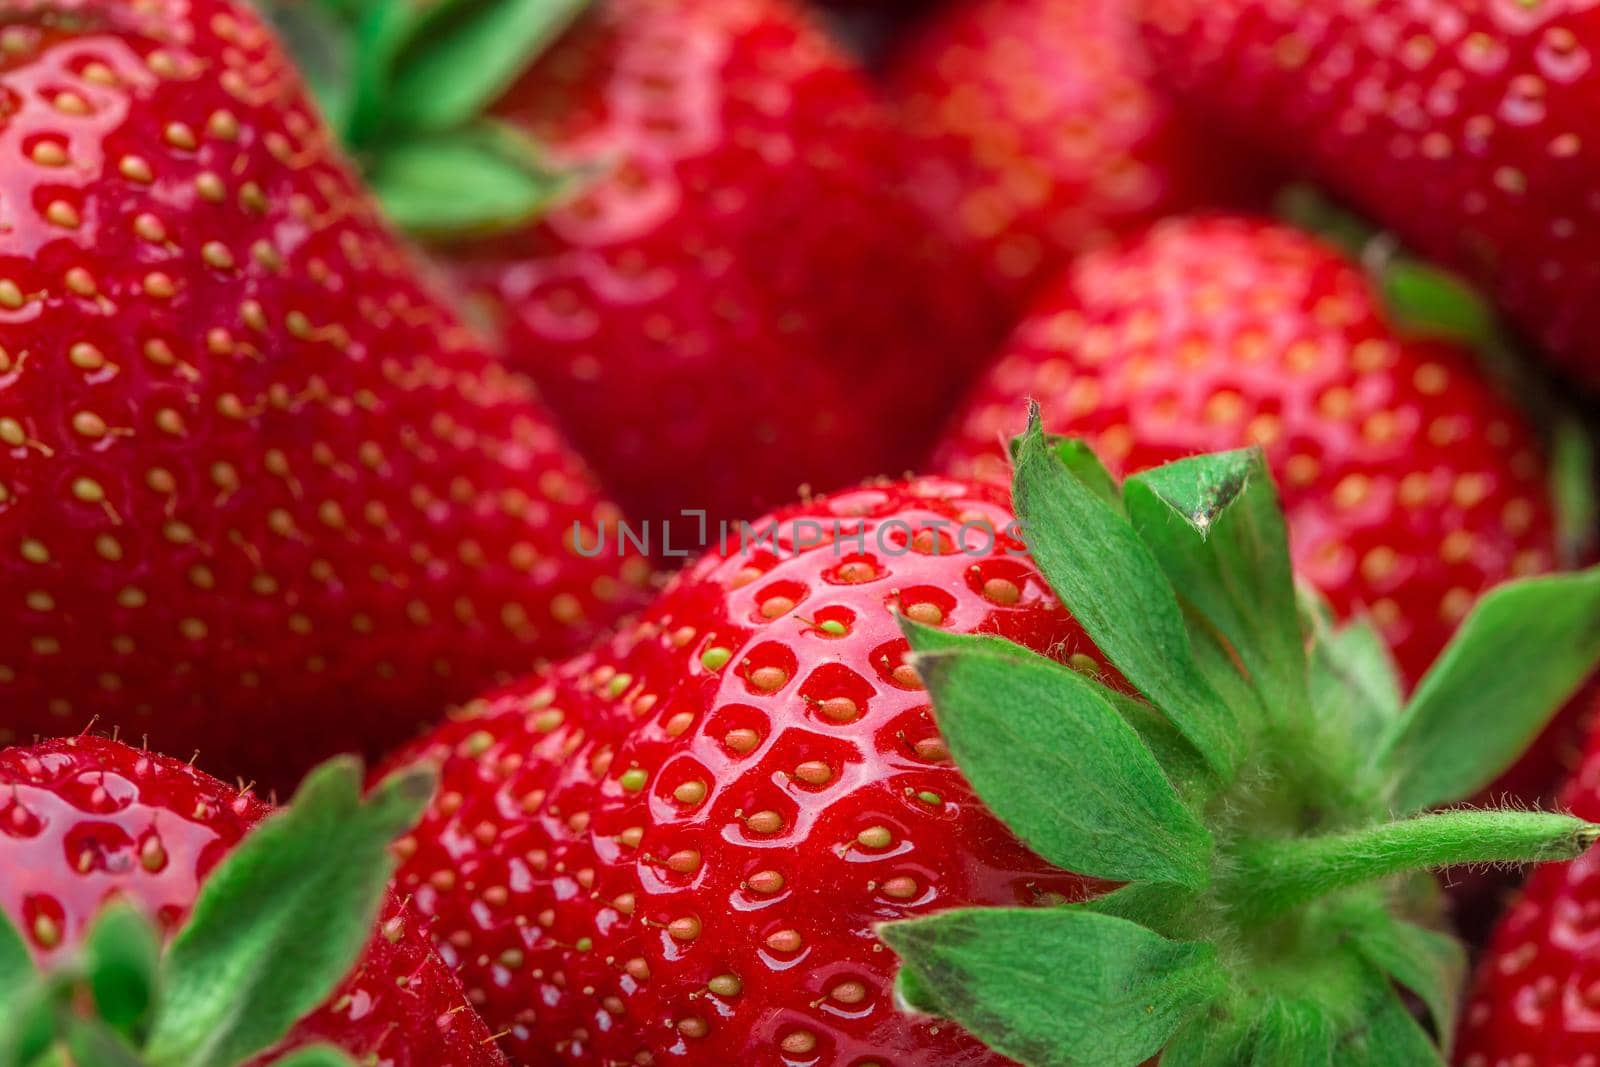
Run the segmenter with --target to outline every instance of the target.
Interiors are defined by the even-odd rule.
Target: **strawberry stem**
[[[1437,812],[1350,832],[1312,838],[1284,839],[1253,843],[1236,851],[1232,897],[1239,909],[1261,918],[1274,916],[1332,893],[1407,871],[1480,863],[1519,863],[1573,859],[1600,840],[1600,826],[1568,815],[1534,812],[1454,810]]]

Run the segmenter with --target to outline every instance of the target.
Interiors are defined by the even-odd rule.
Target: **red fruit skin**
[[[86,734],[0,752],[0,909],[20,929],[39,966],[60,965],[77,946],[101,907],[115,895],[139,907],[170,932],[183,923],[207,875],[270,810],[252,794],[240,792],[183,763]],[[493,1067],[504,1063],[483,1021],[466,1004],[459,984],[431,947],[423,919],[391,894],[378,929],[355,969],[323,1007],[301,1021],[274,1053],[326,1040],[373,1067]]]
[[[1595,1011],[1594,983],[1600,967],[1600,849],[1593,849],[1570,863],[1542,865],[1535,869],[1491,936],[1479,962],[1460,1025],[1453,1062],[1462,1067],[1588,1067],[1600,1061],[1600,1020]],[[1600,735],[1592,733],[1582,763],[1562,794],[1563,806],[1579,817],[1600,821]]]
[[[1600,44],[1600,9],[1585,0],[1327,0],[1314,4],[1286,4],[1261,0],[1141,0],[1158,67],[1182,94],[1222,127],[1245,134],[1262,150],[1323,181],[1420,250],[1468,272],[1488,287],[1506,312],[1562,367],[1592,384],[1600,382],[1600,262],[1592,252],[1600,238],[1600,203],[1593,197],[1593,176],[1600,167],[1600,74],[1594,55]]]
[[[967,553],[958,550],[958,524],[979,519],[1001,532],[1013,521],[1000,488],[937,480],[872,485],[778,512],[784,550],[712,552],[681,574],[638,623],[595,652],[478,702],[402,758],[442,764],[440,798],[402,848],[398,885],[436,925],[442,951],[515,1060],[540,1064],[880,1064],[975,1067],[1006,1063],[952,1024],[898,1014],[890,998],[896,959],[873,935],[875,923],[966,904],[1025,904],[1085,894],[1085,883],[1030,854],[980,803],[946,755],[891,607],[959,632],[995,632],[1052,655],[1098,655],[1012,539],[968,532]],[[842,536],[837,546],[814,543],[835,519],[866,533],[867,552]],[[941,555],[931,555],[933,521],[948,523]],[[710,648],[730,650],[720,671],[705,665]]]
[[[1243,203],[1259,191],[1260,180],[1237,154],[1218,146],[1216,134],[1188,122],[1153,85],[1154,70],[1140,43],[1129,0],[963,0],[943,8],[911,38],[889,69],[888,84],[912,145],[909,191],[929,217],[983,263],[987,281],[1016,315],[1021,313],[1032,293],[1079,253],[1167,214],[1219,202]]]
[[[165,0],[141,5],[101,2],[9,7],[0,72],[0,538],[0,742],[75,731],[94,718],[185,756],[199,747],[213,768],[281,782],[330,751],[388,743],[512,667],[582,647],[637,596],[642,560],[579,557],[565,545],[573,524],[616,519],[527,386],[504,371],[423,280],[351,175],[275,43],[249,9],[219,0]]]
[[[972,395],[933,456],[932,469],[952,475],[1010,479],[1004,442],[1025,426],[1027,399],[1039,401],[1047,431],[1086,438],[1119,476],[1201,452],[1263,444],[1284,502],[1297,572],[1323,591],[1340,614],[1368,612],[1391,644],[1404,676],[1414,683],[1438,653],[1478,594],[1501,581],[1551,569],[1555,554],[1552,510],[1540,448],[1519,413],[1490,389],[1462,350],[1448,344],[1403,339],[1392,330],[1365,275],[1345,257],[1313,238],[1275,224],[1240,218],[1174,219],[1076,265],[1042,296]]]
[[[566,429],[632,518],[678,521],[676,545],[686,544],[695,524],[679,511],[704,507],[714,519],[748,519],[792,498],[803,483],[820,492],[870,476],[901,473],[918,458],[1001,329],[971,270],[892,188],[904,148],[860,69],[798,8],[783,0],[603,0],[538,62],[494,110],[541,142],[555,166],[595,172],[577,194],[534,226],[491,240],[446,248],[465,287],[500,326],[511,362],[532,373]]]

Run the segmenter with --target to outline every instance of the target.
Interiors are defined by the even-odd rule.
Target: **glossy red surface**
[[[574,523],[616,518],[525,384],[505,373],[428,287],[342,162],[285,59],[250,9],[220,0],[160,0],[150,3],[12,3],[0,35],[0,611],[0,741],[77,731],[94,719],[182,755],[202,749],[210,766],[282,782],[332,750],[372,747],[405,735],[424,717],[510,668],[581,647],[629,603],[643,563],[577,558],[564,544]]]
[[[1600,202],[1594,195],[1593,175],[1600,164],[1600,122],[1594,104],[1599,87],[1600,8],[1588,0],[1328,0],[1310,5],[1269,0],[1141,0],[1160,71],[1217,126],[1250,136],[1258,149],[1320,179],[1428,254],[1452,262],[1480,279],[1546,354],[1592,384],[1600,381],[1600,288]]]
[[[803,483],[820,492],[872,475],[899,474],[914,462],[999,332],[974,274],[894,188],[904,148],[863,73],[801,7],[786,0],[604,0],[539,61],[494,110],[538,139],[553,165],[581,171],[585,181],[537,225],[490,241],[445,247],[481,310],[502,326],[508,359],[532,373],[568,431],[633,518],[660,520],[702,506],[716,518],[745,519],[791,499]]]
[[[1076,255],[1120,233],[1174,212],[1218,202],[1243,203],[1261,185],[1250,160],[1217,141],[1216,133],[1188,121],[1154,85],[1155,71],[1139,39],[1130,0],[959,0],[941,7],[902,45],[888,72],[888,87],[911,142],[909,191],[931,220],[982,260],[989,285],[1019,314],[1030,295]]]
[[[411,839],[403,840],[399,885],[437,925],[443,951],[512,1055],[529,1064],[851,1065],[994,1065],[1002,1062],[953,1024],[899,1015],[890,1000],[895,958],[872,933],[875,923],[964,904],[1031,904],[1083,894],[1083,883],[1035,858],[986,811],[948,759],[892,611],[960,632],[994,632],[1058,657],[1098,655],[1011,539],[994,535],[1013,521],[1001,490],[925,479],[861,488],[778,513],[781,547],[709,555],[681,574],[639,623],[596,651],[472,705],[406,757],[443,761],[442,793]],[[829,529],[843,523],[835,544],[798,546],[819,536],[805,520]]]

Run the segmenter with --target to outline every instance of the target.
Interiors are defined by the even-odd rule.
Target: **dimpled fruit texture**
[[[931,217],[983,260],[989,282],[1019,312],[1029,293],[1075,255],[1128,227],[1223,197],[1244,182],[1236,157],[1218,149],[1215,137],[1186,124],[1151,84],[1152,69],[1138,38],[1128,0],[961,0],[934,17],[890,67],[890,88],[912,143],[910,192]]]
[[[1005,530],[1012,519],[1000,489],[925,479],[858,489],[778,513],[779,542],[709,554],[682,574],[636,625],[596,652],[471,706],[408,756],[443,762],[441,794],[412,837],[403,839],[399,888],[437,922],[443,952],[511,1054],[537,1064],[853,1065],[995,1065],[1004,1062],[952,1024],[898,1014],[890,997],[896,959],[873,935],[874,923],[966,904],[1035,904],[1083,894],[1084,883],[1034,857],[983,808],[948,758],[893,612],[957,632],[989,631],[1090,667],[1097,653]]]
[[[1600,961],[1600,849],[1594,849],[1570,863],[1544,865],[1535,870],[1493,934],[1479,965],[1462,1020],[1453,1063],[1466,1067],[1589,1067],[1600,1059],[1600,1012],[1594,991]],[[1600,735],[1591,735],[1588,751],[1562,798],[1563,806],[1581,818],[1600,820]]]
[[[802,482],[821,492],[869,476],[899,474],[915,461],[999,332],[974,273],[891,188],[903,148],[863,75],[800,9],[785,0],[601,0],[496,107],[499,115],[536,136],[554,165],[588,171],[584,185],[536,226],[487,242],[451,247],[461,278],[503,330],[514,363],[532,372],[566,428],[632,517],[660,520],[702,506],[715,518],[746,519],[793,498]]]
[[[1365,275],[1341,255],[1312,238],[1272,224],[1229,217],[1164,222],[1123,247],[1090,256],[1044,293],[935,453],[933,469],[957,475],[1009,479],[1004,440],[1024,427],[1026,399],[1040,402],[1047,431],[1085,437],[1117,473],[1131,473],[1200,452],[1262,444],[1284,499],[1297,571],[1323,591],[1341,613],[1368,610],[1390,642],[1406,675],[1415,682],[1445,643],[1478,593],[1503,580],[1553,566],[1553,521],[1540,453],[1519,414],[1489,389],[1461,350],[1444,344],[1403,340],[1389,329]]]
[[[278,48],[249,10],[214,0],[159,0],[148,3],[9,4],[0,37],[0,560],[1,741],[75,731],[95,717],[184,755],[200,748],[211,766],[280,781],[329,750],[374,747],[509,668],[581,647],[630,601],[621,558],[579,559],[565,544],[574,523],[614,519],[526,386],[509,376],[426,289],[339,157]]]
[[[0,751],[0,908],[19,929],[39,966],[60,965],[75,950],[102,904],[115,894],[135,904],[169,931],[181,924],[196,899],[198,888],[225,855],[271,810],[266,805],[180,762],[88,735]],[[465,1003],[460,986],[429,945],[422,919],[391,895],[378,930],[356,968],[324,1006],[300,1022],[276,1051],[322,1041],[331,1041],[369,1067],[493,1067],[503,1063],[482,1020]]]
[[[1600,155],[1600,76],[1595,53],[1600,44],[1600,8],[1588,0],[1324,0],[1309,4],[1257,0],[1141,0],[1160,69],[1199,110],[1332,186],[1419,249],[1465,269],[1490,286],[1501,304],[1548,353],[1591,382],[1600,382],[1600,257],[1600,202],[1592,192]]]

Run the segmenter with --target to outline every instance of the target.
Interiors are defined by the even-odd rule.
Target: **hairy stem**
[[[1271,840],[1250,843],[1235,853],[1236,900],[1242,910],[1265,918],[1332,893],[1401,872],[1477,863],[1516,863],[1573,859],[1600,839],[1600,826],[1568,815],[1534,812],[1455,810],[1427,814],[1347,833],[1308,838]]]

